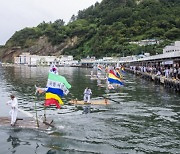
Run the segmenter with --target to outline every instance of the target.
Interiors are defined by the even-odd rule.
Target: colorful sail
[[[56,66],[53,64],[52,64],[50,68],[49,72],[51,72],[58,75],[58,71]]]
[[[123,68],[122,66],[120,70],[121,72],[121,73],[125,74],[124,66]]]
[[[65,94],[66,93],[62,91],[64,90],[58,88],[54,88],[48,87],[46,91],[47,92],[49,92],[57,95],[63,97]]]
[[[115,74],[118,78],[122,79],[124,77],[122,75],[118,69],[116,69],[116,74]]]
[[[116,75],[111,69],[109,73],[108,80],[111,84],[112,83],[123,85],[123,83],[121,79],[117,76]]]
[[[48,77],[48,81],[53,81],[53,85],[55,83],[62,83],[67,87],[65,88],[69,88],[67,89],[71,88],[71,86],[67,81],[65,78],[64,76],[63,78],[63,76],[52,73],[49,73]]]
[[[58,101],[59,103],[59,104],[63,105],[64,104],[60,97],[60,96],[57,95],[49,92],[47,92],[45,96],[46,101],[47,100],[50,99],[54,99]]]
[[[97,68],[99,71],[103,71],[101,70],[103,69],[101,65],[98,65]]]
[[[45,106],[56,105],[57,108],[59,108],[61,107],[59,106],[64,104],[61,98],[62,97],[65,95],[66,95],[70,92],[69,91],[68,89],[72,87],[71,86],[67,81],[65,78],[65,77],[55,74],[51,72],[50,72],[48,76],[48,79],[46,87],[47,87],[45,98]],[[58,105],[57,103],[58,101]]]
[[[55,99],[51,98],[52,99],[46,99],[44,105],[47,107],[51,105],[55,105],[59,110],[61,106],[60,106],[59,102]]]

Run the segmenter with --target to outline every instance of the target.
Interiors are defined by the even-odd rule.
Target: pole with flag
[[[36,101],[35,102],[35,108],[36,118],[37,126],[39,129],[39,124],[37,112],[37,108]],[[38,93],[37,95],[37,101],[38,99]]]
[[[61,106],[65,104],[64,103],[61,98],[68,94],[71,87],[71,85],[67,82],[66,78],[62,76],[57,73],[57,69],[50,69],[48,76],[48,78],[46,88],[40,88],[36,86],[35,85],[36,91],[36,93],[45,93],[44,110],[44,120],[46,120],[46,107],[48,107],[52,105],[55,105],[59,110]],[[56,70],[56,72],[53,72],[53,70]]]
[[[45,102],[44,104],[46,107],[52,105],[56,105],[57,108],[60,108],[62,104],[63,106],[64,104],[64,103],[61,98],[65,95],[67,95],[69,92],[69,88],[71,88],[71,85],[67,82],[66,78],[60,75],[55,74],[50,72],[48,75],[48,79],[46,87],[47,87],[46,93],[45,96]]]

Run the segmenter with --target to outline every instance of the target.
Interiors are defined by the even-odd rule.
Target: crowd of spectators
[[[179,64],[173,64],[175,65],[170,65],[154,66],[137,66],[133,65],[135,66],[130,66],[130,69],[134,71],[138,71],[148,73],[153,74],[157,76],[164,76],[166,78],[171,78],[176,80],[180,80],[180,68]]]

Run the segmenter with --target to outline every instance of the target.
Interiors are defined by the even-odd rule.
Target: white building
[[[23,53],[17,57],[14,57],[14,63],[17,64],[29,64],[31,60],[30,58],[30,54],[28,53]]]
[[[91,62],[89,63],[94,62],[96,61],[95,57],[89,57],[81,59],[81,63],[88,63]]]
[[[79,63],[77,62],[79,61],[74,61],[73,58],[73,56],[62,56],[59,58],[58,58],[55,56],[45,56],[31,55],[28,53],[23,53],[17,57],[14,57],[14,63],[17,64],[21,64],[33,66],[37,66],[39,65],[44,66],[48,66],[52,64],[54,64],[58,66],[62,65],[64,66],[69,65],[67,66],[73,65],[73,66]]]
[[[113,59],[113,57],[103,57],[103,61],[112,61]]]
[[[180,52],[180,41],[175,41],[175,43],[171,45],[167,46],[163,49],[163,53],[174,52]]]
[[[131,55],[133,56],[120,57],[120,60],[121,62],[125,62],[133,60],[137,60],[138,59],[137,56]]]
[[[139,41],[135,42],[137,41],[131,42],[128,43],[132,44],[136,44],[140,46],[153,45],[158,44],[161,42],[159,40],[153,39],[146,39],[148,40],[143,40]]]
[[[73,60],[73,56],[69,55],[71,56],[66,55],[62,55],[60,58],[60,61],[72,61]]]
[[[37,56],[40,58],[37,58],[37,62],[36,60],[37,65],[46,66],[50,66],[52,64],[58,65],[57,61],[58,61],[56,57],[57,56]]]

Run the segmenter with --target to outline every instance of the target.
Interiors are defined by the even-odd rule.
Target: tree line
[[[180,12],[180,0],[104,0],[100,3],[97,3],[83,10],[79,11],[77,16],[73,15],[67,24],[61,19],[59,19],[54,22],[42,22],[37,27],[29,28],[25,28],[17,32],[7,41],[6,46],[10,47],[15,46],[20,46],[23,48],[29,48],[42,36],[48,37],[48,41],[53,45],[58,45],[64,42],[67,38],[78,37],[78,42],[74,46],[65,49],[62,54],[72,55],[79,59],[88,56],[94,56],[98,57],[109,56],[125,56],[139,54],[143,52],[149,52],[152,54],[161,53],[163,47],[171,42],[180,39],[180,20],[179,16]],[[153,39],[162,40],[160,44],[155,45],[141,46],[135,44],[131,44],[128,42],[144,40],[142,39]]]

